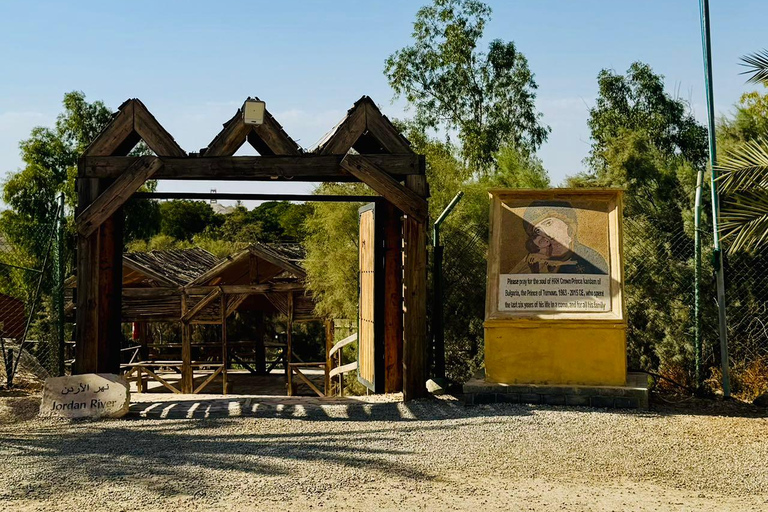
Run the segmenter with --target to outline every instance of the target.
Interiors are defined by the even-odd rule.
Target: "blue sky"
[[[255,95],[265,100],[271,112],[304,147],[313,145],[363,93],[373,97],[392,118],[405,115],[403,101],[392,102],[392,93],[382,73],[384,58],[409,42],[414,14],[423,1],[388,0],[280,1],[77,1],[6,1],[0,2],[0,176],[21,166],[17,142],[26,137],[33,126],[53,124],[64,92],[82,89],[90,100],[101,99],[114,109],[126,98],[139,97],[188,152],[204,148],[247,96]],[[589,148],[588,111],[596,96],[596,76],[603,67],[623,71],[636,59],[646,62],[666,77],[668,91],[689,101],[699,120],[705,120],[698,0],[637,1],[619,0],[487,0],[495,12],[486,32],[487,37],[514,41],[527,58],[539,84],[537,105],[553,132],[539,154],[555,183],[580,170]],[[741,94],[753,88],[744,84],[738,57],[768,46],[764,30],[768,2],[754,0],[712,1],[712,24],[715,100],[718,114],[728,113]],[[309,184],[273,184],[199,183],[185,189],[252,192],[309,191]],[[161,183],[163,190],[185,190],[183,183]]]

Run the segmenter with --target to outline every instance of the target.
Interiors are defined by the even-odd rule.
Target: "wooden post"
[[[426,386],[427,374],[426,361],[427,352],[426,311],[427,302],[426,263],[426,223],[419,222],[412,217],[406,217],[403,229],[404,254],[403,291],[404,320],[403,327],[404,342],[403,347],[403,396],[405,401],[427,396]],[[427,197],[427,188],[426,175],[411,175],[406,178],[406,186],[422,197]]]
[[[332,356],[329,355],[334,343],[334,324],[333,319],[326,319],[325,324],[326,355],[325,367],[324,386],[325,395],[329,397],[332,393],[331,389],[332,385],[329,373],[332,368]]]
[[[265,320],[263,311],[254,312],[254,317],[257,323],[256,328],[255,353],[255,366],[258,375],[265,375],[267,366],[266,363],[266,350],[264,336],[265,338]]]
[[[288,292],[288,317],[286,327],[286,341],[285,362],[287,382],[287,392],[288,396],[293,396],[292,371],[290,365],[292,361],[292,333],[294,310],[294,301],[293,292]]]
[[[384,315],[385,393],[394,393],[402,391],[403,379],[403,328],[402,279],[403,275],[402,260],[402,227],[401,218],[402,214],[392,203],[386,202],[382,206],[384,217]]]
[[[223,366],[222,371],[223,394],[227,395],[228,375],[227,371],[228,369],[228,354],[227,331],[226,294],[222,293],[221,296],[221,325],[222,347],[222,361]]]
[[[119,210],[102,223],[99,228],[87,236],[78,235],[77,246],[78,255],[77,332],[77,346],[74,373],[119,373],[120,365],[121,312],[122,268],[122,228],[123,224],[122,209]],[[84,211],[108,185],[107,180],[89,179],[80,178],[78,182],[78,212]]]
[[[189,394],[193,392],[193,369],[191,365],[191,327],[188,321],[182,320],[181,324],[182,346],[182,387],[181,392],[185,394]],[[188,308],[188,297],[186,293],[181,293],[182,319],[187,312]]]

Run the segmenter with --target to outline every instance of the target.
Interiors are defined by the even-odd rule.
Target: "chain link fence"
[[[65,369],[63,301],[64,254],[63,201],[59,200],[50,205],[50,209],[41,216],[43,222],[25,222],[23,218],[8,211],[0,213],[0,350],[2,357],[0,372],[0,385],[7,386],[38,387],[47,376],[62,375]]]
[[[628,327],[628,369],[658,373],[680,384],[694,388],[696,384],[695,299],[695,260],[693,232],[682,225],[661,226],[647,217],[624,218],[624,280]],[[444,258],[443,262],[446,368],[447,377],[458,382],[466,381],[483,363],[483,326],[486,282],[487,228],[467,225],[459,226],[452,225],[443,227]],[[739,254],[726,259],[727,312],[732,390],[739,398],[750,399],[768,390],[768,255]],[[720,389],[720,360],[716,290],[713,271],[711,233],[702,233],[702,264],[700,278],[701,344],[701,377],[712,392]]]

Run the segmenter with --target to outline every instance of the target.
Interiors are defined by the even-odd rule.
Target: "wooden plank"
[[[293,393],[292,374],[290,368],[293,359],[292,344],[292,334],[294,310],[294,299],[292,292],[288,294],[288,309],[286,329],[285,369],[287,381],[287,395],[292,397]]]
[[[182,381],[181,392],[187,394],[192,392],[194,383],[193,374],[193,370],[191,362],[192,357],[191,352],[191,328],[188,322],[181,322],[182,346]],[[186,294],[182,294],[181,299],[181,308],[182,318],[186,315],[188,308],[188,298]]]
[[[403,379],[403,396],[405,401],[427,396],[426,384],[427,376],[427,354],[426,317],[427,295],[426,280],[427,276],[426,259],[426,224],[412,217],[405,217],[403,231],[404,243],[403,304],[404,308]],[[413,177],[406,180],[406,186],[424,198],[427,194],[426,177]]]
[[[251,130],[252,126],[245,124],[242,118],[242,109],[238,109],[235,115],[228,121],[224,124],[222,129],[211,142],[203,153],[205,157],[212,157],[231,156],[242,146]]]
[[[284,293],[292,291],[299,292],[304,292],[306,288],[304,284],[300,283],[266,283],[255,285],[230,285],[210,286],[202,285],[183,288],[158,287],[148,288],[127,288],[123,289],[123,296],[129,298],[164,298],[178,296],[182,296],[185,292],[189,295],[206,295],[215,290],[219,290],[228,295],[250,295],[272,293]]]
[[[366,127],[365,114],[365,106],[363,102],[358,101],[348,113],[346,117],[334,128],[324,142],[317,148],[316,153],[323,155],[345,155],[365,131]]]
[[[135,192],[162,167],[162,160],[142,158],[132,165],[110,185],[89,205],[76,218],[78,232],[84,236],[89,236],[108,218],[115,214],[131,196]]]
[[[98,296],[98,234],[93,234],[87,237],[81,235],[77,235],[77,268],[76,321],[77,325],[76,334],[76,356],[73,367],[73,373],[78,374],[84,373],[97,372],[99,367],[99,354],[97,340],[98,313],[96,308]],[[78,209],[86,207],[98,194],[98,179],[77,179],[78,201]]]
[[[233,314],[237,309],[249,296],[248,294],[240,294],[232,297],[232,300],[228,303],[227,307],[226,316],[227,318]]]
[[[143,366],[143,371],[145,372],[155,380],[174,393],[178,394],[183,392],[169,383],[164,379],[154,372],[145,366]]]
[[[343,347],[355,342],[358,338],[358,333],[354,333],[333,345],[329,352],[329,357],[335,354]]]
[[[385,203],[380,209],[384,215],[384,306],[383,319],[384,327],[383,331],[384,339],[384,369],[385,375],[384,392],[389,393],[402,392],[403,340],[402,279],[403,275],[402,258],[402,213],[390,203]]]
[[[139,136],[134,131],[134,106],[135,100],[128,100],[120,106],[118,111],[110,122],[97,136],[89,145],[83,153],[84,156],[99,155],[127,154],[135,145],[139,141]]]
[[[196,388],[194,389],[193,393],[196,394],[200,393],[205,387],[213,381],[218,374],[222,372],[224,365],[220,366]]]
[[[255,125],[248,137],[248,141],[257,149],[262,156],[268,153],[256,146],[260,142],[262,146],[269,150],[269,154],[278,155],[297,155],[302,153],[301,147],[292,139],[287,134],[280,125],[269,112],[265,110],[264,124],[260,125]]]
[[[367,158],[359,155],[347,155],[341,162],[341,166],[393,204],[404,213],[420,222],[425,222],[428,214],[427,203],[425,199],[402,185]]]
[[[193,318],[223,294],[221,288],[216,288],[210,292],[190,309],[189,309],[181,316],[180,321],[186,323],[190,322]]]
[[[222,294],[220,304],[220,311],[222,346],[222,392],[225,396],[228,391],[228,385],[227,372],[229,361],[228,341],[227,332],[227,318],[226,309],[227,311],[226,295]]]
[[[389,152],[393,154],[404,154],[413,153],[409,142],[405,138],[392,124],[389,120],[378,108],[373,101],[369,98],[365,105],[366,111],[366,126],[369,133]]]
[[[140,100],[134,100],[133,126],[135,131],[152,151],[159,156],[185,157],[186,153],[176,142],[172,136],[163,128],[157,120]]]
[[[302,373],[300,369],[292,365],[292,372],[295,372],[297,376],[315,392],[318,396],[322,397],[326,396]]]
[[[332,319],[326,319],[325,324],[325,349],[326,355],[324,377],[324,393],[326,397],[331,395],[331,381],[329,376],[329,372],[333,364],[332,354],[331,351],[334,344],[333,342],[334,338],[334,324]]]
[[[339,166],[344,155],[329,155],[303,154],[284,156],[234,156],[210,158],[206,157],[149,157],[163,160],[163,166],[155,175],[155,179],[182,180],[208,180],[269,181],[291,179],[314,182],[335,181],[341,182],[358,181],[355,177]],[[361,155],[377,167],[386,169],[389,174],[397,176],[404,176],[412,174],[425,174],[425,161],[423,155],[410,154],[404,155],[378,154]],[[80,176],[86,178],[115,178],[122,174],[135,160],[144,157],[124,157],[90,156],[82,159],[83,167]]]
[[[352,371],[358,369],[358,362],[354,360],[354,362],[341,366],[335,368],[329,372],[329,376],[332,378],[338,375]]]

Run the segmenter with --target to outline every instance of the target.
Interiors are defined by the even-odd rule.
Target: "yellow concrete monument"
[[[546,385],[626,386],[627,380],[626,357],[626,325],[623,296],[622,227],[622,191],[608,189],[551,189],[547,190],[491,190],[491,223],[488,262],[485,332],[485,378],[488,383]]]

